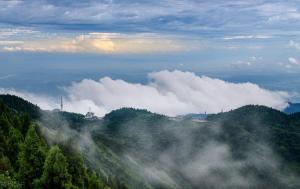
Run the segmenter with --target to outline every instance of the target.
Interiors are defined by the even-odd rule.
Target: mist
[[[235,188],[292,188],[300,184],[299,179],[294,173],[281,171],[282,163],[280,157],[273,151],[268,141],[262,140],[251,143],[247,146],[241,157],[237,157],[235,150],[232,145],[220,139],[224,133],[222,130],[223,123],[214,123],[214,125],[204,126],[197,126],[200,128],[188,128],[176,130],[167,130],[167,138],[171,138],[174,143],[161,150],[150,150],[147,147],[140,151],[141,157],[137,156],[136,151],[132,154],[125,152],[125,157],[129,157],[128,160],[132,166],[137,166],[143,176],[155,185],[159,185],[162,183],[171,188],[222,188],[226,189]],[[146,140],[146,146],[152,146],[152,149],[157,149],[156,136],[151,135],[152,131],[142,135],[136,135],[134,140]],[[154,156],[155,160],[145,163],[145,154]],[[125,137],[132,134],[124,133]],[[186,125],[180,125],[183,127],[189,127]],[[163,124],[159,127],[165,127]]]
[[[168,117],[145,113],[145,117],[133,116],[117,124],[111,123],[108,116],[95,122],[87,122],[82,124],[79,129],[67,121],[58,114],[51,118],[55,123],[49,123],[48,115],[39,121],[42,132],[46,137],[49,144],[70,144],[70,147],[80,153],[88,164],[100,174],[106,177],[113,176],[119,178],[128,185],[134,188],[219,188],[225,189],[236,188],[296,188],[300,185],[299,178],[296,174],[290,171],[282,170],[284,162],[280,156],[274,151],[269,138],[270,131],[262,124],[260,119],[252,120],[251,124],[256,126],[257,139],[240,146],[248,137],[241,139],[241,144],[233,144],[229,139],[235,135],[226,138],[228,133],[226,123],[222,121],[209,121],[202,123],[193,122],[189,120],[183,121],[171,121]],[[145,181],[145,185],[136,184],[141,180]]]

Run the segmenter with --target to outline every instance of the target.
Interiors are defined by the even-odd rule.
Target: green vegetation
[[[40,116],[37,112],[39,109],[35,106],[14,96],[0,96],[5,102],[0,101],[0,188],[7,189],[37,188],[42,189],[54,189],[67,188],[74,189],[78,188],[89,189],[96,189],[109,188],[95,172],[87,168],[79,154],[72,154],[68,151],[62,151],[59,146],[56,145],[51,147],[47,144],[45,138],[40,135],[39,132],[38,126],[33,124],[29,115]],[[5,105],[8,101],[12,107]],[[30,112],[27,114],[26,109]],[[19,103],[21,107],[17,107]]]
[[[300,113],[288,114],[266,107],[249,105],[227,112],[207,116],[207,122],[195,122],[189,117],[176,120],[144,110],[125,108],[113,111],[100,120],[87,120],[80,114],[61,112],[42,111],[36,106],[15,96],[5,95],[0,95],[0,188],[9,189],[25,189],[29,188],[46,189],[60,188],[79,189],[158,189],[185,188],[189,189],[204,188],[219,188],[221,182],[223,188],[288,188],[295,189],[300,187]],[[202,172],[197,172],[201,169],[210,171]]]
[[[17,96],[6,94],[8,95],[0,95],[0,100],[4,102],[5,102],[6,105],[15,111],[22,115],[27,114],[33,119],[36,119],[40,117],[40,108],[36,105],[34,105],[27,101]]]
[[[268,142],[286,162],[286,164],[293,164],[293,169],[300,173],[300,113],[291,114],[289,115],[273,109],[262,106],[258,106],[248,105],[232,111],[209,116],[208,119],[211,123],[221,123],[223,131],[223,140],[229,141],[235,153],[241,153],[246,150],[249,145],[254,141],[261,141]]]

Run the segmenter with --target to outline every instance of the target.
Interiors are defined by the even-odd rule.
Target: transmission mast
[[[61,95],[61,113],[63,110],[63,99]]]

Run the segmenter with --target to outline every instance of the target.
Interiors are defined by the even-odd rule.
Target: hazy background
[[[300,101],[300,52],[300,4],[298,0],[282,1],[257,0],[241,1],[166,0],[155,2],[146,0],[140,1],[133,0],[75,1],[64,0],[56,1],[20,1],[0,1],[0,88],[7,90],[13,90],[29,93],[51,96],[59,102],[59,95],[65,95],[63,88],[86,79],[98,80],[104,77],[123,80],[130,83],[147,84],[149,73],[164,70],[172,70],[190,71],[200,76],[204,75],[213,78],[217,78],[228,82],[239,83],[250,82],[269,90],[280,90],[289,93],[289,101],[296,102]]]

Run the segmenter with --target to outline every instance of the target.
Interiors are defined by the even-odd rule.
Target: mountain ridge
[[[300,113],[288,114],[265,106],[249,105],[227,112],[207,116],[207,122],[195,122],[192,117],[180,120],[173,120],[168,117],[143,110],[131,108],[124,108],[112,111],[99,120],[86,120],[83,115],[65,112],[44,111],[27,101],[23,101],[17,97],[0,95],[3,102],[8,101],[8,108],[14,109],[15,113],[22,115],[26,114],[36,116],[39,110],[39,117],[33,119],[49,146],[59,145],[66,149],[71,149],[82,155],[84,163],[89,169],[96,171],[103,183],[113,188],[130,188],[134,189],[143,188],[188,188],[193,189],[200,188],[219,188],[214,180],[222,180],[225,188],[264,188],[272,186],[272,188],[296,188],[300,185],[299,181],[300,167]],[[237,179],[226,170],[231,168],[233,172],[247,181],[241,185],[241,183],[231,183],[230,179]],[[218,158],[215,164],[211,164],[203,159],[206,155],[211,159]],[[210,171],[202,172],[203,165]],[[256,182],[248,183],[252,178],[256,178]],[[208,174],[212,181],[202,175]],[[199,166],[199,170],[193,169]],[[11,103],[15,101],[20,103]]]

